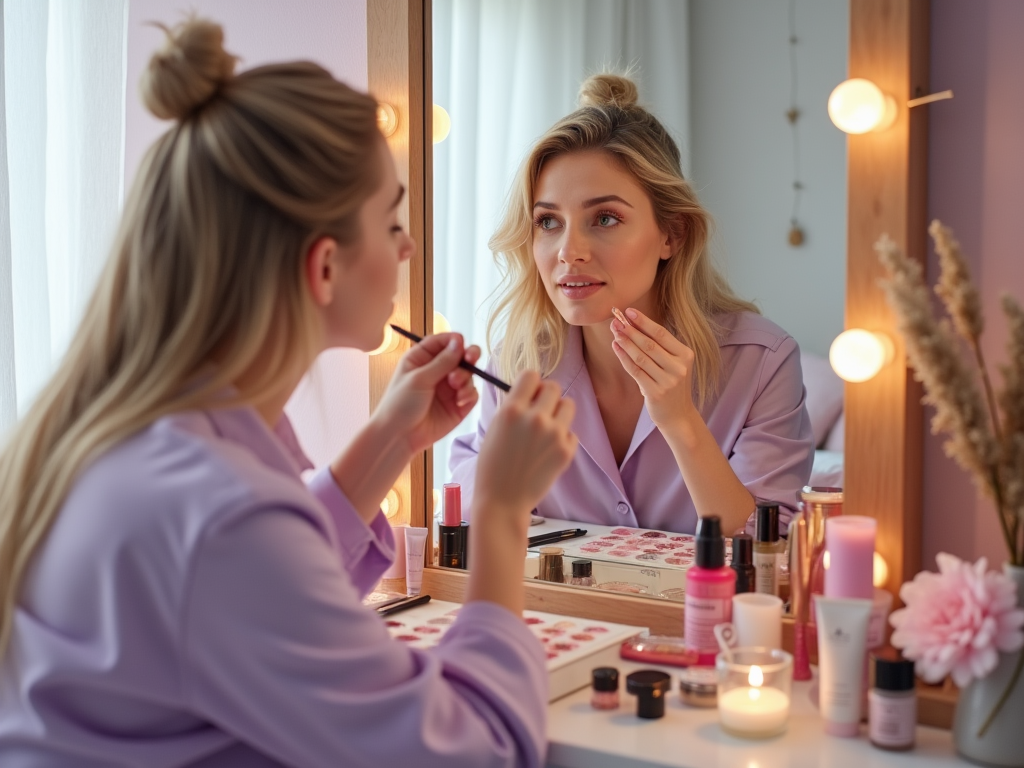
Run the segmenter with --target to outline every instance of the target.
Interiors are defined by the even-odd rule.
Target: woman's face
[[[622,309],[631,306],[653,317],[658,317],[652,288],[659,262],[671,256],[672,241],[659,227],[648,195],[631,174],[606,152],[593,151],[556,156],[546,162],[537,181],[533,211],[534,221],[532,242],[534,259],[550,298],[564,319],[571,325],[583,326],[608,322],[613,306]]]
[[[347,346],[369,351],[378,347],[383,339],[384,328],[394,309],[394,300],[398,287],[398,272],[400,263],[410,259],[415,251],[415,242],[399,222],[398,210],[405,191],[398,178],[394,162],[385,142],[380,140],[376,149],[383,168],[383,181],[377,190],[363,205],[359,215],[359,239],[353,244],[339,248],[335,256],[340,274],[337,293],[328,310],[328,346]]]

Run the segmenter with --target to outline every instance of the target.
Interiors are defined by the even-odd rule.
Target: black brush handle
[[[506,393],[510,391],[511,387],[509,384],[481,369],[469,363],[463,359],[459,363],[459,367],[465,369],[489,382]],[[394,324],[389,325],[396,332],[415,343],[421,342],[422,338],[411,332]]]

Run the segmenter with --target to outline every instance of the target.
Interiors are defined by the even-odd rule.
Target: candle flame
[[[756,665],[753,665],[750,670],[748,677],[749,684],[754,688],[758,688],[762,686],[764,681],[763,673],[760,667]]]

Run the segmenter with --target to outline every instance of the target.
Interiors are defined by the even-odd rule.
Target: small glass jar
[[[878,748],[893,751],[904,751],[912,749],[915,743],[917,715],[917,707],[914,668],[914,662],[903,658],[897,652],[879,651],[871,654],[871,662],[874,672],[874,686],[869,693],[869,735],[872,745]]]
[[[792,654],[777,649],[750,647],[733,649],[729,660],[722,652],[715,657],[718,683],[718,707],[720,724],[723,730],[732,735],[750,739],[767,739],[786,731],[790,708],[793,662]]]
[[[686,704],[693,707],[712,708],[717,705],[717,681],[716,670],[712,667],[693,666],[680,673],[679,681],[680,685],[680,698]]]
[[[592,575],[592,561],[588,560],[576,560],[572,562],[572,576],[569,582],[569,585],[589,587],[595,586],[596,582]]]
[[[619,674],[617,669],[612,667],[600,667],[592,670],[592,688],[591,705],[594,709],[603,710],[617,709],[620,705],[619,690]]]

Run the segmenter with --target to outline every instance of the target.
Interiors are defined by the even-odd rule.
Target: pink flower
[[[901,587],[900,596],[906,607],[893,613],[889,620],[895,630],[891,643],[903,651],[904,656],[915,661],[918,675],[928,682],[937,683],[950,674],[958,687],[965,687],[972,679],[985,677],[996,667],[999,652],[1013,652],[1024,646],[1024,610],[1017,608],[1016,585],[1008,576],[997,572],[987,572],[987,559],[982,558],[972,565],[946,553],[939,553],[936,558],[940,573],[922,572]]]

